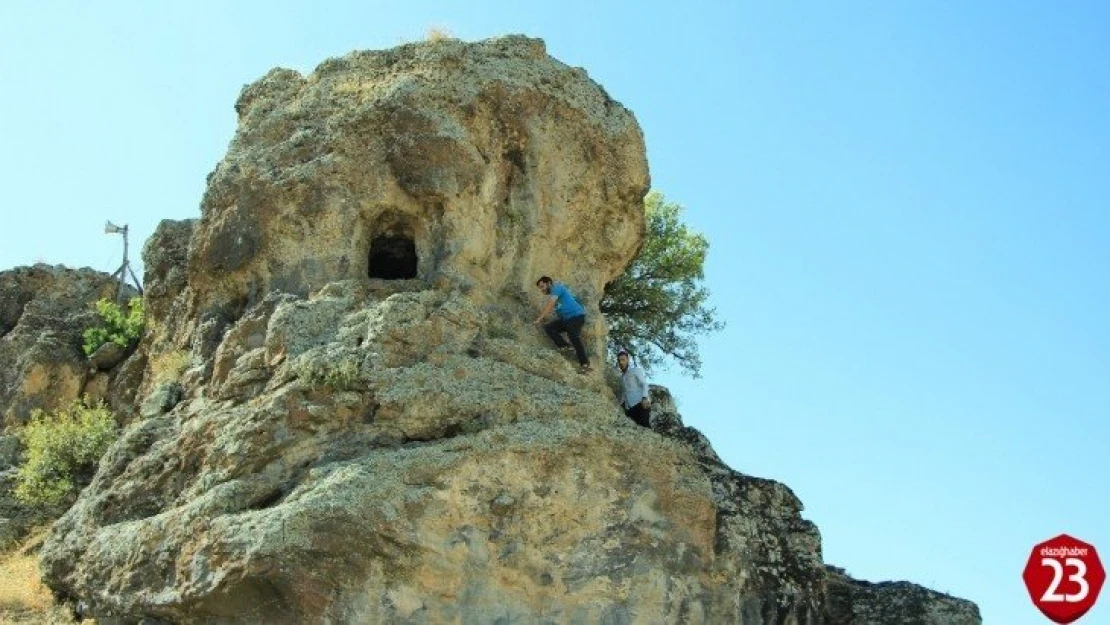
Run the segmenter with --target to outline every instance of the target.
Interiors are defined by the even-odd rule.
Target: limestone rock
[[[187,285],[187,276],[186,267],[189,243],[196,226],[196,219],[178,221],[172,220],[162,220],[144,246],[142,254],[145,271],[144,276],[144,310],[148,317],[156,322],[151,325],[164,327],[170,324],[166,318],[174,300]]]
[[[144,418],[152,418],[166,413],[179,403],[182,399],[182,388],[177,384],[162,384],[156,388],[154,392],[143,402],[140,412]]]
[[[94,403],[107,403],[109,400],[109,386],[113,377],[110,372],[96,370],[90,375],[85,384],[82,393],[87,400]]]
[[[111,369],[120,363],[126,355],[125,349],[116,343],[110,341],[103,344],[89,356],[89,361],[97,370],[106,371]]]
[[[822,623],[825,587],[819,531],[815,525],[801,517],[802,503],[786,485],[774,481],[745,475],[731,469],[720,460],[707,439],[701,432],[684,424],[667,389],[652,385],[652,427],[670,439],[680,442],[693,453],[699,468],[711,482],[718,525],[715,538],[718,563],[753,587],[775,591],[745,595],[741,584],[741,601],[735,622],[759,624],[766,623]],[[718,622],[715,616],[706,622]]]
[[[887,625],[891,623],[912,623],[916,625],[980,625],[982,621],[978,608],[974,603],[938,592],[907,582],[891,582],[873,583],[852,579],[841,569],[829,566],[827,570],[828,578],[828,624],[833,625]]]
[[[140,342],[136,349],[120,364],[112,370],[108,380],[106,396],[108,407],[116,416],[118,421],[126,423],[136,417],[138,412],[137,398],[144,383],[149,378],[154,378],[153,372],[148,376],[148,362],[146,340]]]
[[[0,409],[0,429],[25,422],[36,407],[48,411],[79,397],[89,376],[87,360],[81,349],[84,330],[99,321],[91,306],[98,298],[114,296],[116,285],[109,275],[86,268],[77,270],[40,264],[0,272]]]
[[[642,200],[649,184],[643,137],[635,117],[581,71],[549,58],[541,40],[513,36],[473,43],[454,40],[406,45],[392,50],[356,52],[324,62],[309,76],[276,69],[243,90],[238,101],[239,127],[227,154],[211,175],[189,251],[186,306],[195,322],[219,328],[273,290],[304,296],[333,281],[415,277],[438,287],[464,290],[474,297],[525,307],[534,315],[535,280],[544,273],[566,281],[575,288],[592,314],[586,336],[600,349],[605,331],[596,310],[605,283],[617,276],[638,250],[644,229]]]
[[[331,619],[337,622],[574,620],[628,622],[644,616],[668,620],[817,623],[823,603],[824,581],[818,530],[800,517],[801,505],[785,486],[735,473],[719,463],[674,413],[664,417],[674,431],[663,437],[625,420],[603,380],[576,375],[573,364],[552,350],[522,354],[508,340],[491,337],[489,315],[465,296],[435,291],[394,293],[382,299],[348,281],[334,284],[308,300],[285,295],[264,299],[226,332],[204,391],[160,416],[134,423],[104,460],[92,484],[56,527],[42,554],[48,581],[61,594],[81,598],[100,616],[154,617],[174,621],[280,622]]]

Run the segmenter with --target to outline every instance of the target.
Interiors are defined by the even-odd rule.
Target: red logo
[[[1088,612],[1095,603],[1106,577],[1105,571],[1094,546],[1065,534],[1056,537],[1034,546],[1023,573],[1023,579],[1034,605],[1048,618],[1058,624],[1072,623]]]

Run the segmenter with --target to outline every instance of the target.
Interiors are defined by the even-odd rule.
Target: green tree
[[[661,193],[652,190],[645,198],[647,230],[643,248],[623,274],[606,286],[600,308],[609,323],[609,348],[613,353],[623,347],[648,371],[670,359],[695,379],[700,376],[701,361],[696,340],[698,336],[721,330],[725,325],[716,318],[716,310],[708,306],[709,291],[703,286],[704,275],[703,268],[709,245],[704,236],[690,229],[679,220],[683,209],[679,204],[667,201]]]

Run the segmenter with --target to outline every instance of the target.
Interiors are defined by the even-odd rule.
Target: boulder
[[[126,357],[126,352],[125,348],[113,342],[108,341],[95,350],[89,357],[90,362],[98,371],[106,371],[111,369],[118,365]]]
[[[141,415],[145,418],[155,417],[166,413],[179,403],[182,399],[182,388],[177,384],[170,383],[159,385],[143,403],[140,410]]]

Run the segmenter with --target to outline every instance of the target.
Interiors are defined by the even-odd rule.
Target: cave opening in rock
[[[368,277],[388,280],[411,279],[417,277],[417,266],[418,262],[415,244],[412,237],[398,234],[383,234],[372,239],[370,246],[368,270]]]

